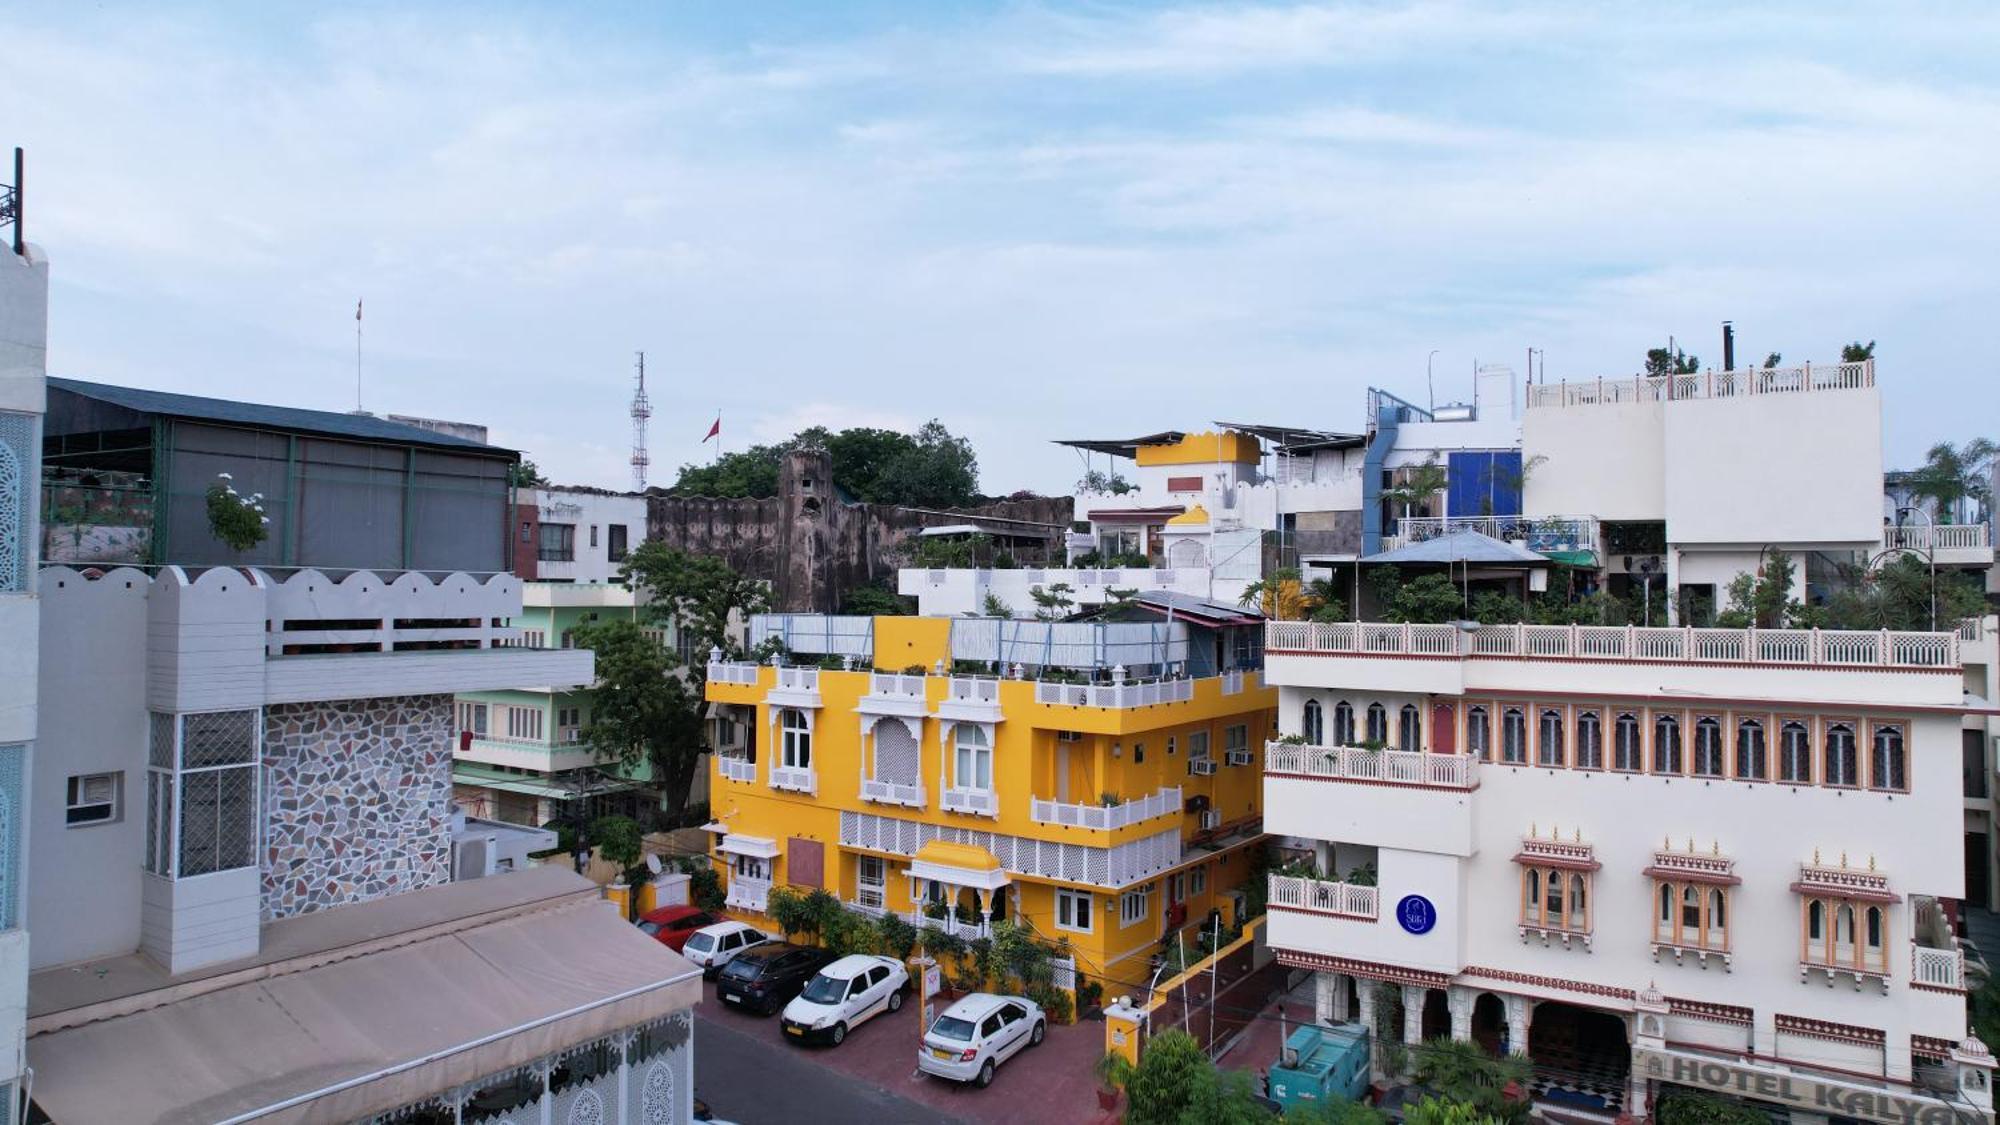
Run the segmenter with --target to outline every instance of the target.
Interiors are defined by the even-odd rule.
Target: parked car
[[[695,931],[722,921],[717,916],[690,905],[671,905],[657,908],[642,915],[637,923],[639,929],[680,953]]]
[[[829,951],[779,942],[767,942],[739,953],[720,969],[716,979],[716,995],[722,1003],[769,1015],[779,1010],[800,993],[801,989],[835,958]]]
[[[690,961],[703,968],[705,978],[713,979],[721,967],[744,951],[770,942],[771,938],[761,930],[739,921],[721,921],[697,930],[688,937],[681,951]]]
[[[837,1045],[843,1042],[850,1029],[881,1013],[898,1011],[910,976],[901,961],[889,957],[857,954],[844,957],[825,966],[786,1007],[780,1023],[786,1036],[802,1041],[821,1040]]]
[[[1046,1035],[1046,1016],[1034,1001],[1015,996],[975,993],[962,998],[935,1018],[925,1033],[917,1054],[917,1068],[924,1073],[986,1087],[991,1083],[996,1067],[1023,1049],[1040,1045]]]

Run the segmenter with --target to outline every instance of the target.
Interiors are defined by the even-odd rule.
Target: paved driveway
[[[1091,1066],[1103,1051],[1104,1025],[1099,1021],[1051,1027],[1042,1046],[1022,1051],[1001,1067],[992,1085],[983,1091],[916,1073],[914,1060],[919,1034],[919,1005],[908,1001],[899,1013],[881,1015],[852,1031],[840,1047],[811,1047],[785,1042],[776,1017],[760,1017],[715,1002],[712,985],[705,984],[706,997],[697,1010],[696,1088],[720,1117],[753,1125],[765,1121],[811,1119],[789,1114],[785,1107],[798,1103],[822,1121],[866,1120],[873,1125],[912,1120],[925,1121],[1079,1123],[1100,1121]],[[707,1077],[702,1059],[716,1051],[771,1061],[778,1055],[829,1077],[838,1075],[849,1090],[831,1102],[781,1088],[799,1066],[767,1066],[755,1098],[746,1099]],[[860,1116],[849,1115],[862,1106],[875,1106]]]

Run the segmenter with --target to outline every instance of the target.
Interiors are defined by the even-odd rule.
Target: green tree
[[[921,426],[913,436],[913,447],[902,452],[883,468],[881,479],[881,502],[923,507],[958,507],[972,503],[978,496],[977,459],[968,440],[953,435],[941,422],[934,419]]]
[[[1967,617],[1983,617],[1988,611],[1987,599],[1977,579],[1951,570],[1936,570],[1918,554],[1902,553],[1865,573],[1851,567],[1842,571],[1843,585],[1818,612],[1816,622],[1820,627],[1838,629],[1917,631],[1933,629],[1932,601],[1935,596],[1935,626],[1946,630]]]
[[[1075,490],[1080,493],[1092,492],[1122,495],[1133,491],[1135,486],[1115,470],[1088,469],[1081,479],[1076,483]]]
[[[1075,602],[1070,595],[1075,591],[1066,583],[1057,582],[1044,587],[1040,585],[1030,587],[1029,593],[1037,605],[1035,617],[1041,621],[1057,621],[1067,617]]]
[[[675,495],[723,498],[765,498],[777,495],[780,462],[789,448],[789,442],[776,445],[755,445],[746,450],[724,454],[708,465],[683,464],[675,482],[668,490]]]
[[[1381,494],[1384,499],[1411,509],[1423,508],[1437,494],[1448,486],[1449,480],[1447,471],[1434,455],[1425,462],[1399,470],[1399,481],[1391,487],[1383,489]]]
[[[1407,1125],[1502,1125],[1504,1119],[1483,1110],[1474,1104],[1450,1101],[1427,1095],[1405,1111],[1404,1119]]]
[[[989,590],[984,596],[981,611],[984,616],[1007,618],[1012,617],[1012,610],[1003,600]]]
[[[1855,363],[1867,361],[1873,358],[1877,341],[1871,340],[1864,345],[1857,341],[1843,346],[1841,350],[1842,363]]]
[[[726,655],[741,655],[742,647],[730,633],[731,614],[744,618],[769,608],[769,590],[762,581],[738,573],[721,559],[690,554],[649,539],[629,554],[622,571],[630,585],[649,594],[652,619],[671,624],[688,640],[697,663],[687,670],[699,681],[705,682],[707,652],[719,647]]]
[[[1696,373],[1699,369],[1699,357],[1686,354],[1679,349],[1654,348],[1647,351],[1644,371],[1647,376],[1655,377]]]
[[[702,693],[699,686],[672,673],[674,657],[635,622],[586,620],[572,632],[576,646],[594,651],[596,680],[583,694],[589,718],[581,733],[600,761],[614,762],[628,770],[644,765],[650,768],[653,781],[667,797],[669,810],[677,814],[684,808],[703,746]]]
[[[641,862],[643,855],[643,833],[637,822],[628,817],[612,815],[600,817],[591,823],[588,834],[603,858],[619,867],[630,890],[627,899],[628,919],[636,919],[638,915],[639,891],[650,879],[650,871]]]
[[[880,586],[865,586],[849,591],[843,600],[839,610],[840,614],[860,616],[909,616],[915,612],[910,600]]]
[[[1298,1104],[1287,1108],[1283,1118],[1284,1125],[1380,1125],[1387,1121],[1386,1115],[1369,1105],[1345,1097],[1335,1096],[1321,1102]]]
[[[1198,1043],[1188,1033],[1174,1029],[1155,1034],[1145,1044],[1138,1066],[1125,1085],[1128,1102],[1126,1125],[1173,1125],[1204,1121],[1199,1112],[1210,1107],[1205,1104],[1215,1080],[1214,1067]]]
[[[1781,354],[1777,352],[1771,352],[1767,356],[1762,366],[1766,369],[1773,369],[1779,366],[1782,360]]]
[[[1749,1105],[1685,1088],[1674,1088],[1661,1092],[1656,1105],[1654,1119],[1658,1125],[1768,1125],[1770,1115]]]
[[[1465,599],[1458,584],[1445,574],[1431,572],[1405,582],[1395,566],[1379,566],[1368,571],[1366,580],[1380,607],[1383,620],[1394,623],[1440,623],[1461,619],[1467,611]]]
[[[1737,576],[1728,587],[1729,606],[1716,616],[1716,625],[1725,628],[1780,628],[1798,624],[1806,616],[1801,603],[1790,595],[1796,568],[1789,554],[1780,549],[1766,553],[1757,574],[1744,573]]]
[[[534,462],[524,457],[519,461],[509,466],[507,473],[508,484],[516,488],[545,488],[549,483],[539,470]]]
[[[2000,446],[1985,438],[1976,438],[1959,445],[1948,442],[1935,443],[1927,452],[1925,464],[1909,475],[1910,492],[1915,498],[1931,500],[1937,522],[1950,524],[1961,501],[1970,499],[1987,508],[1992,504],[1991,477],[1996,453],[2000,453]]]

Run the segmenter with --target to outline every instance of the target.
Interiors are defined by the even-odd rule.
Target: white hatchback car
[[[760,930],[738,921],[728,921],[711,925],[698,930],[687,938],[682,953],[690,962],[702,967],[705,977],[714,977],[720,968],[745,950],[769,942],[771,938]]]
[[[853,954],[839,959],[824,967],[784,1009],[780,1023],[786,1037],[802,1040],[823,1040],[839,1046],[852,1028],[881,1013],[899,1011],[910,976],[902,963],[892,957]]]
[[[982,1088],[990,1084],[997,1066],[1024,1048],[1041,1045],[1046,1033],[1046,1017],[1036,1003],[1023,997],[976,993],[965,996],[936,1018],[924,1036],[917,1055],[917,1069],[931,1075],[961,1081],[969,1081]]]

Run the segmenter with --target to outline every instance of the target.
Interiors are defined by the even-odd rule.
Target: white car
[[[762,931],[738,921],[727,921],[704,927],[688,937],[682,952],[689,961],[703,968],[704,977],[714,977],[721,967],[749,948],[769,942],[771,938]]]
[[[978,993],[967,995],[938,1016],[924,1035],[917,1054],[918,1070],[943,1078],[971,1082],[982,1089],[990,1084],[997,1066],[1024,1048],[1041,1045],[1046,1033],[1046,1016],[1035,1002],[1021,997]]]
[[[780,1023],[786,1037],[802,1040],[822,1040],[838,1045],[843,1042],[849,1030],[882,1012],[899,1011],[910,976],[901,961],[889,957],[857,954],[843,957],[824,967],[784,1009]]]

